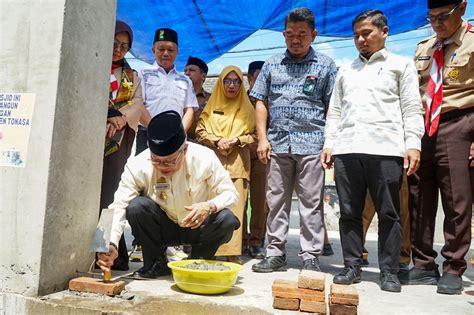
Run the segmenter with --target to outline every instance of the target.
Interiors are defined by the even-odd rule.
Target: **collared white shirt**
[[[114,196],[114,201],[108,208],[114,210],[114,214],[111,237],[110,241],[118,245],[125,226],[126,218],[126,208],[135,197],[142,195],[149,198],[158,204],[172,221],[179,223],[189,212],[183,208],[199,202],[212,201],[215,205],[218,211],[236,205],[239,195],[228,173],[212,150],[198,144],[188,143],[188,148],[181,168],[173,175],[169,177],[163,177],[159,171],[151,164],[149,148],[138,155],[130,158],[125,166],[119,186]]]
[[[191,80],[185,75],[177,71],[175,67],[167,73],[160,65],[155,65],[149,68],[142,69],[139,74],[142,84],[142,88],[144,104],[150,114],[151,118],[162,112],[169,110],[173,110],[179,113],[182,117],[184,113],[184,109],[190,107],[197,109],[198,105]]]
[[[421,99],[419,90],[417,73],[413,61],[403,57],[389,53],[385,48],[371,55],[369,61],[360,56],[348,65],[340,68],[331,98],[325,129],[326,137],[324,147],[332,149],[332,155],[355,153],[390,156],[404,156],[407,149],[421,149],[421,138],[424,133]]]

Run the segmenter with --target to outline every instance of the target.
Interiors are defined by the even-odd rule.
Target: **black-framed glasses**
[[[232,84],[237,87],[241,85],[241,80],[239,79],[224,79],[223,81],[224,85],[229,86]]]
[[[153,158],[150,159],[152,164],[155,166],[170,167],[175,167],[177,164],[182,152],[185,150],[181,149],[178,154],[174,160],[163,161],[159,160],[153,160]]]
[[[123,52],[128,52],[130,48],[130,45],[126,43],[122,43],[116,40],[114,40],[114,44],[113,45],[114,49],[121,48],[119,49]]]
[[[449,12],[437,15],[429,15],[425,17],[426,20],[431,23],[435,23],[436,21],[443,22],[444,22],[449,19],[449,18],[459,6],[462,3],[459,3],[451,10]]]

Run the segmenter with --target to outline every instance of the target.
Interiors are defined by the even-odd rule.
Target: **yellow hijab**
[[[222,71],[215,87],[200,117],[207,132],[223,138],[233,138],[248,134],[252,134],[255,129],[255,114],[254,109],[244,88],[243,79],[243,75],[240,69],[235,66],[227,66]],[[223,79],[232,71],[236,73],[242,82],[239,90],[234,98],[228,98],[225,94]]]

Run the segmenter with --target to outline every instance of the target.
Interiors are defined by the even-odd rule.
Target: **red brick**
[[[298,287],[301,288],[316,290],[320,291],[324,291],[325,287],[325,280],[326,274],[322,272],[313,271],[311,270],[302,270],[299,275],[298,278]]]
[[[290,310],[299,310],[300,304],[300,300],[295,298],[286,298],[274,297],[273,304],[273,308],[277,309]]]
[[[273,281],[272,290],[272,297],[288,298],[292,298],[303,299],[308,301],[321,302],[325,302],[325,291],[319,291],[307,289],[298,288],[298,283],[295,281],[291,281],[285,280],[277,279]]]
[[[313,301],[301,300],[300,303],[300,310],[306,312],[316,313],[321,314],[326,314],[327,312],[326,302],[317,302]]]
[[[70,280],[69,285],[69,290],[74,291],[96,293],[103,294],[113,296],[119,294],[125,287],[125,282],[121,281],[109,283],[105,283],[101,280],[88,277],[78,277]]]
[[[329,303],[329,305],[330,315],[357,315],[357,306],[351,305],[345,305]]]
[[[343,285],[331,283],[330,296],[331,301],[333,304],[352,305],[357,306],[359,303],[359,298],[357,290],[354,286],[350,285]]]

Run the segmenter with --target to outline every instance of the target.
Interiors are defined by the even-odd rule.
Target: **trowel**
[[[96,229],[94,238],[90,248],[91,252],[98,253],[108,253],[109,251],[110,238],[111,234],[113,217],[113,209],[103,209],[101,213],[99,221]],[[110,271],[104,273],[103,279],[106,283],[110,281],[112,276]]]
[[[104,272],[103,281],[102,280],[89,277],[80,277],[69,280],[69,290],[74,291],[96,293],[101,294],[105,294],[110,296],[114,296],[121,293],[125,287],[125,281],[117,281],[111,282],[111,272]],[[113,209],[103,209],[96,229],[94,238],[89,251],[96,253],[108,253],[109,251],[110,238],[111,234],[113,218]]]

